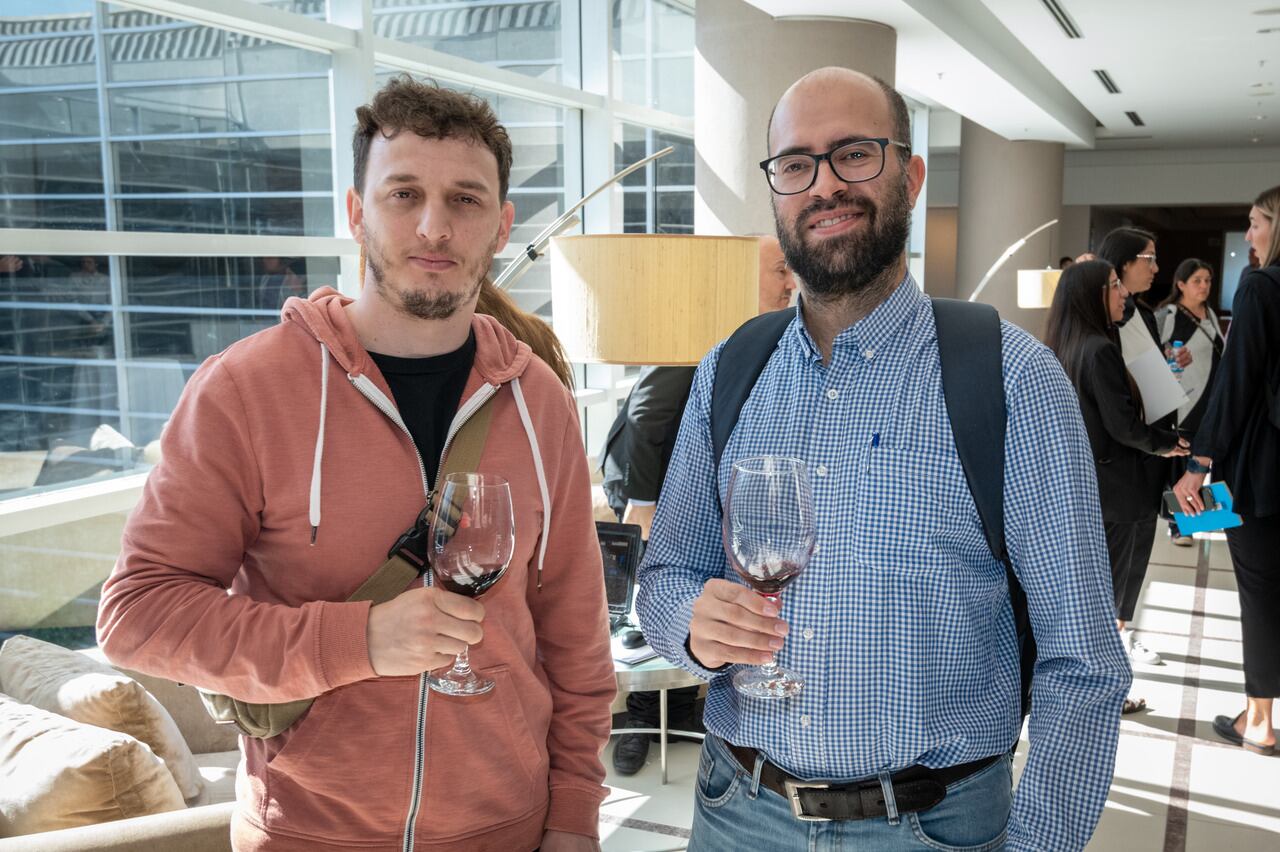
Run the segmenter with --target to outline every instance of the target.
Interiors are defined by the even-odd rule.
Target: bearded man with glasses
[[[902,96],[880,80],[838,67],[808,73],[783,94],[771,118],[764,172],[786,261],[799,279],[800,303],[748,397],[720,458],[714,456],[710,419],[712,391],[724,344],[709,353],[696,373],[640,575],[637,610],[651,645],[668,659],[710,681],[690,850],[929,849],[1077,850],[1087,844],[1106,799],[1113,767],[1121,703],[1132,676],[1112,620],[1110,576],[1089,444],[1073,388],[1052,353],[1023,330],[1004,322],[1000,328],[1006,420],[1004,514],[1008,556],[1025,595],[1038,652],[1031,695],[1030,751],[1017,792],[1012,787],[1011,754],[1021,731],[1019,650],[1004,564],[991,553],[961,465],[945,403],[933,305],[908,273],[905,253],[911,210],[924,182],[925,162],[911,154],[909,117]],[[777,605],[730,578],[721,537],[720,503],[735,459],[764,454],[802,458],[813,473],[816,545],[807,568]],[[763,664],[774,653],[808,682],[794,697],[769,701],[738,696],[730,681],[736,666]],[[1063,525],[1047,524],[1044,496],[1052,494],[1054,516],[1072,519]]]

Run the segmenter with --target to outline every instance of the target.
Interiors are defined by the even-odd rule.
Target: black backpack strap
[[[735,426],[741,409],[766,365],[771,358],[783,333],[797,312],[793,307],[756,316],[743,324],[729,337],[721,351],[717,364],[713,385],[710,417],[715,468],[718,473],[722,455]]]
[[[1013,571],[1006,546],[1003,502],[1006,420],[1002,365],[1002,335],[999,315],[994,308],[979,303],[935,298],[933,304],[945,401],[959,457],[992,553],[1005,566],[1017,635],[1019,640],[1023,716],[1029,712],[1031,682],[1036,656],[1025,594]]]

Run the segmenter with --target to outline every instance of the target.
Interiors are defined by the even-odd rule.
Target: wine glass
[[[431,518],[428,541],[431,567],[438,584],[450,592],[476,598],[493,586],[503,575],[512,557],[515,539],[512,502],[509,483],[497,475],[474,473],[453,473],[446,477]],[[466,647],[457,656],[452,668],[442,675],[428,675],[429,686],[435,691],[451,695],[480,695],[494,688],[494,681],[481,676],[471,669]]]
[[[733,466],[723,521],[724,548],[735,571],[758,594],[776,604],[782,589],[795,579],[808,563],[815,544],[813,498],[807,467],[802,460],[778,456],[758,456],[737,461]],[[778,666],[776,655],[764,666],[740,669],[732,678],[735,688],[744,695],[765,699],[788,698],[803,690],[804,680],[798,673]]]

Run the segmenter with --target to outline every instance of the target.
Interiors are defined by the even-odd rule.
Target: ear
[[[922,189],[926,172],[925,161],[918,155],[912,155],[906,166],[908,181],[908,193],[911,206],[914,207],[917,199]]]
[[[354,187],[348,190],[346,201],[349,229],[354,239],[358,242],[363,243],[365,238],[363,223],[363,209],[362,198],[356,191]]]
[[[500,217],[500,226],[498,236],[498,240],[495,251],[500,252],[505,248],[509,240],[513,224],[515,212],[514,204],[509,200],[503,202]]]

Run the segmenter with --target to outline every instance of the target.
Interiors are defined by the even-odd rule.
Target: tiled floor
[[[1280,757],[1263,758],[1227,744],[1215,737],[1210,724],[1215,714],[1234,714],[1243,708],[1239,608],[1225,540],[1198,542],[1194,548],[1173,548],[1161,534],[1157,540],[1135,626],[1146,644],[1165,658],[1163,666],[1135,666],[1135,694],[1147,698],[1149,711],[1123,719],[1111,794],[1089,850],[1112,852],[1280,852]],[[602,811],[601,827],[605,852],[684,850],[691,819],[698,744],[676,741],[669,752],[669,784],[661,786],[656,743],[644,770],[629,778],[610,776],[611,793]]]

